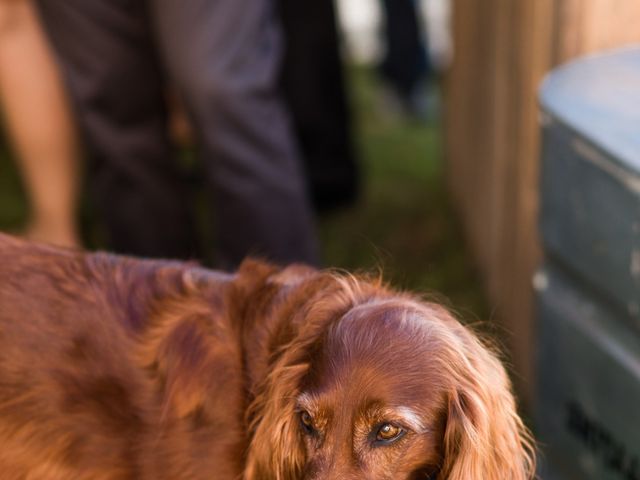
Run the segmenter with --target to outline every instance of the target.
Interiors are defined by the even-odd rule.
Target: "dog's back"
[[[240,469],[242,388],[241,359],[236,334],[220,309],[226,283],[222,277],[215,288],[209,288],[214,281],[200,282],[184,264],[133,260],[101,254],[88,255],[31,244],[0,234],[0,473],[2,479],[42,478],[47,480],[181,478],[190,479],[235,477]]]
[[[518,415],[508,378],[496,355],[442,307],[384,287],[379,281],[294,266],[283,269],[248,260],[233,277],[200,269],[190,264],[139,260],[101,254],[84,254],[29,244],[0,234],[0,480],[178,480],[251,480],[307,478],[417,478],[433,473],[452,480],[524,480],[534,477],[533,441]],[[391,456],[393,445],[387,451],[371,441],[385,424],[400,429],[397,411],[414,432],[401,437],[414,447],[413,455]],[[325,449],[315,452],[317,428],[325,428],[334,411],[359,423],[332,433]],[[366,461],[334,463],[334,454],[351,460],[356,432]],[[306,429],[300,408],[309,409],[323,421]],[[373,458],[374,470],[358,470]],[[363,374],[358,388],[350,373]]]

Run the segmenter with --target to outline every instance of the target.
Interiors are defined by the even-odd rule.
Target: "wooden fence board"
[[[545,73],[557,64],[584,53],[640,41],[640,0],[453,0],[454,62],[446,80],[445,137],[449,187],[462,219],[472,252],[483,275],[486,289],[495,310],[497,319],[507,333],[507,345],[511,354],[519,390],[527,401],[532,398],[534,328],[533,323],[531,277],[541,257],[537,229],[539,142],[537,88]]]

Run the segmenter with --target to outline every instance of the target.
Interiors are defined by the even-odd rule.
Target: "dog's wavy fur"
[[[331,478],[436,478],[440,480],[526,480],[534,477],[533,441],[517,414],[509,381],[496,355],[443,308],[388,289],[378,281],[295,266],[283,269],[249,260],[234,274],[216,273],[186,263],[140,260],[102,254],[88,254],[32,244],[0,234],[0,475],[1,479],[93,480],[150,479],[289,480]],[[371,388],[376,389],[386,376],[375,377],[377,352],[388,355],[383,366],[403,382],[423,383],[431,395],[411,400],[433,425],[434,446],[409,460],[409,449],[393,464],[375,466],[378,476],[358,472],[357,468],[321,457],[313,461],[300,421],[300,395],[339,368],[358,369],[359,353],[363,352],[373,373]],[[407,373],[406,349],[427,370],[423,376]],[[380,343],[378,325],[386,325],[384,344]],[[331,391],[343,387],[337,375]]]

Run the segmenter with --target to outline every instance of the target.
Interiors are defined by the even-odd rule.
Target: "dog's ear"
[[[469,333],[464,331],[461,351],[449,359],[449,373],[455,380],[455,385],[448,394],[448,413],[443,443],[444,459],[441,475],[449,480],[529,480],[535,476],[535,450],[532,438],[518,414],[508,377],[501,363],[494,354]]]
[[[308,365],[300,364],[282,368],[276,368],[269,374],[268,385],[262,394],[255,399],[251,414],[258,415],[251,418],[249,427],[253,434],[246,461],[244,480],[296,480],[302,477],[305,458],[305,453],[297,418],[295,396]]]
[[[314,361],[316,349],[328,325],[335,319],[340,318],[350,306],[350,298],[342,293],[342,287],[331,275],[319,274],[312,268],[293,266],[270,277],[267,283],[279,293],[272,297],[267,316],[260,319],[266,326],[258,335],[254,330],[251,350],[259,351],[254,361],[248,361],[248,378],[253,380],[250,390],[251,401],[247,413],[247,423],[251,438],[246,458],[244,480],[298,480],[303,477],[306,454],[297,412],[297,399],[311,365]]]

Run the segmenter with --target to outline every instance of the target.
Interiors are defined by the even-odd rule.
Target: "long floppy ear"
[[[296,405],[296,396],[298,387],[309,366],[303,364],[280,368],[274,368],[267,380],[269,386],[254,403],[254,407],[258,405],[256,414],[260,416],[253,418],[249,429],[253,431],[251,443],[247,456],[244,480],[296,480],[301,478],[305,460],[305,453],[297,422]]]
[[[258,307],[257,311],[244,310],[244,348],[248,353],[245,360],[246,378],[249,384],[250,403],[247,410],[246,421],[251,438],[245,461],[244,480],[291,480],[299,478],[306,458],[297,422],[296,406],[298,390],[308,369],[307,349],[318,337],[309,329],[305,332],[298,331],[295,320],[313,293],[300,284],[316,274],[316,270],[302,266],[294,266],[279,270],[260,262],[250,261],[244,263],[240,269],[237,284],[241,295],[247,295],[246,290],[252,290],[253,305]]]
[[[248,378],[256,378],[257,384],[251,389],[254,395],[248,409],[247,420],[251,441],[246,455],[244,480],[298,480],[303,477],[306,455],[297,414],[297,398],[322,340],[322,336],[329,324],[341,317],[352,305],[353,299],[348,290],[334,275],[317,274],[305,267],[291,267],[271,277],[268,283],[282,293],[267,310],[269,315],[260,319],[267,327],[261,332],[269,335],[248,335],[255,337],[263,336],[263,341],[251,343],[252,349],[262,351],[258,356],[267,359],[248,363]]]
[[[254,380],[249,387],[251,400],[247,413],[247,424],[251,438],[249,448],[246,454],[244,480],[297,480],[303,478],[306,454],[297,412],[300,389],[304,387],[307,374],[312,368],[321,351],[324,334],[332,323],[339,320],[356,304],[371,296],[380,289],[378,283],[370,284],[351,277],[344,277],[334,273],[318,272],[308,267],[294,265],[268,277],[266,283],[272,290],[271,300],[258,312],[259,322],[248,320],[247,324],[254,326],[245,336],[244,345],[246,352],[256,352],[255,359],[246,358],[247,377]]]
[[[485,347],[462,326],[460,350],[449,361],[449,372],[455,380],[455,385],[449,393],[447,423],[444,436],[444,462],[441,474],[443,479],[452,480],[527,480],[535,477],[535,449],[532,437],[519,417],[508,377],[501,363],[491,351]]]

